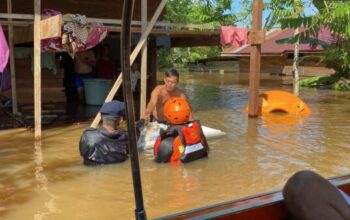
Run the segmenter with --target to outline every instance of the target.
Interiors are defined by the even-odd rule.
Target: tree
[[[316,37],[322,27],[328,28],[332,33],[337,42],[325,49],[325,56],[321,57],[326,66],[336,70],[336,77],[342,76],[348,78],[350,69],[349,61],[350,59],[350,42],[350,0],[344,0],[331,1],[325,0],[309,0],[316,9],[314,15],[308,15],[302,14],[299,16],[293,17],[290,11],[284,9],[283,4],[291,6],[293,0],[284,0],[280,1],[276,0],[272,0],[271,8],[273,11],[269,20],[268,27],[276,23],[280,23],[282,28],[291,28],[296,29],[302,27],[306,27],[305,31],[295,36],[294,43],[299,40],[306,41],[312,37]]]
[[[202,23],[217,25],[234,25],[237,20],[237,17],[234,13],[231,8],[232,0],[170,0],[167,5],[167,11],[165,19],[172,22],[176,23],[199,24],[204,24]]]
[[[170,0],[167,5],[167,12],[164,19],[173,23],[192,24],[210,24],[214,26],[229,25],[234,25],[237,20],[237,15],[232,10],[232,0]],[[158,57],[158,62],[159,66],[163,66],[171,64],[181,65],[211,56],[219,56],[221,51],[219,45],[214,47],[179,48],[172,48],[171,51],[159,50]]]
[[[282,23],[282,20],[287,19],[291,19],[300,18],[301,16],[305,16],[304,9],[306,2],[299,0],[272,0],[270,6],[272,12],[269,16],[266,25],[267,29],[271,29],[274,25],[278,23]],[[300,27],[296,27],[294,32],[295,42],[293,64],[293,91],[294,95],[299,96],[299,56],[300,34]]]

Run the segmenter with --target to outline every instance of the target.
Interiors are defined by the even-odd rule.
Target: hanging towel
[[[57,73],[56,61],[55,57],[55,53],[41,53],[41,68],[43,69],[45,68],[51,71],[52,74],[56,75]],[[32,63],[31,66],[31,70],[33,73],[33,48],[31,47],[15,47],[14,50],[14,55],[15,59],[27,59],[27,58],[31,59]]]
[[[31,47],[14,47],[14,58],[17,59],[22,59],[31,58],[33,55],[33,48]]]
[[[55,53],[41,53],[41,68],[43,69],[45,68],[51,71],[52,74],[56,75],[57,73],[57,68],[56,64]]]
[[[9,50],[7,42],[4,34],[3,31],[1,24],[0,25],[0,72],[3,72],[8,62],[9,54]]]
[[[41,53],[41,69],[45,69],[45,68],[49,70],[53,75],[56,75],[57,73],[57,68],[56,64],[55,53]],[[33,69],[34,63],[33,63],[34,61],[32,60],[31,70],[33,74]]]
[[[245,28],[241,28],[229,26],[222,26],[220,32],[220,42],[222,46],[229,44],[236,47],[240,47],[248,43],[248,30]]]

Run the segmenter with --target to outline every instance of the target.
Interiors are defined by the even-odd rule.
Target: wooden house
[[[103,23],[109,30],[108,41],[114,44],[113,48],[116,55],[115,59],[119,61],[121,23],[123,0],[88,0],[90,1],[76,0],[63,1],[57,0],[50,0],[41,2],[41,9],[53,9],[59,11],[63,14],[69,13],[85,15],[90,21]],[[148,73],[152,73],[152,77],[148,81],[148,91],[156,84],[156,51],[157,49],[156,40],[158,36],[165,36],[169,37],[171,47],[180,47],[203,46],[217,45],[219,41],[219,32],[211,28],[203,31],[192,31],[188,29],[201,27],[201,25],[189,25],[171,24],[167,22],[161,22],[163,15],[167,12],[164,7],[148,38]],[[0,23],[3,27],[7,36],[8,24],[14,25],[14,32],[13,41],[15,48],[23,43],[27,46],[32,44],[33,40],[33,29],[32,31],[33,19],[27,19],[33,17],[34,5],[34,1],[19,0],[0,1]],[[32,56],[29,57],[15,58],[15,62],[17,101],[19,105],[34,103],[34,92],[33,88],[34,82],[32,67]],[[63,83],[63,70],[59,65],[59,60],[55,59],[57,70],[54,75],[49,69],[42,69],[41,82],[42,103],[61,102],[65,102],[65,97]],[[133,21],[132,32],[137,34],[142,32],[141,25],[141,0],[135,0],[133,16]],[[161,1],[159,0],[152,0],[147,1],[146,14],[149,23]],[[11,1],[11,11],[8,12],[7,3]],[[4,93],[4,95],[11,97],[11,90]],[[27,31],[22,31],[26,28]]]
[[[291,39],[294,35],[294,30],[290,29],[274,29],[266,34],[265,41],[261,46],[261,79],[267,78],[271,79],[282,80],[286,83],[291,83],[292,75],[292,69],[294,53],[294,44],[280,44],[275,41],[283,39]],[[327,75],[334,73],[333,69],[326,68],[323,63],[320,63],[319,58],[324,52],[324,47],[320,45],[304,44],[300,44],[299,49],[299,58],[300,56],[299,71],[300,77],[318,76]],[[244,74],[249,72],[249,64],[251,48],[248,44],[238,48],[227,48],[221,55],[225,57],[239,58],[239,72],[243,74],[239,75],[244,78],[248,79],[248,74]],[[329,31],[322,28],[318,36],[318,40],[328,43],[332,43],[333,39]]]

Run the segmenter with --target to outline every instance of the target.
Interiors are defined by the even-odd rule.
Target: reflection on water
[[[228,133],[227,137],[208,141],[211,148],[209,158],[190,163],[173,166],[153,162],[149,154],[140,154],[140,161],[145,207],[150,218],[263,192],[281,188],[289,176],[299,169],[312,169],[326,176],[331,176],[350,172],[349,128],[350,94],[323,90],[301,89],[301,98],[308,104],[313,114],[304,118],[282,114],[265,115],[258,118],[248,118],[244,110],[248,99],[247,83],[239,83],[237,74],[187,74],[181,75],[181,87],[185,90],[192,105],[195,118],[199,118],[204,125],[222,130]],[[133,219],[135,206],[130,167],[130,160],[122,164],[98,167],[84,167],[78,151],[78,142],[85,125],[74,125],[44,130],[44,141],[35,144],[29,131],[7,131],[0,133],[0,156],[2,163],[0,170],[0,218],[12,220],[25,219]],[[281,88],[280,84],[264,80],[261,84],[261,91]],[[284,87],[288,91],[292,88]]]
[[[35,152],[34,153],[35,171],[34,175],[37,182],[37,189],[41,190],[43,195],[47,194],[48,200],[45,202],[44,207],[48,210],[43,211],[39,211],[34,215],[34,219],[36,220],[40,220],[45,219],[45,217],[52,213],[60,213],[60,211],[55,205],[55,198],[56,196],[49,192],[48,187],[48,182],[47,178],[44,173],[43,163],[42,146],[42,142],[37,140],[34,144],[34,148]]]

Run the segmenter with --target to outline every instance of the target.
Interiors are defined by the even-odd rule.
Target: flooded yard
[[[255,118],[248,118],[245,110],[248,100],[248,81],[240,81],[237,73],[181,73],[181,87],[186,93],[192,106],[194,118],[201,120],[203,125],[222,130],[227,133],[227,137],[209,140],[210,151],[208,159],[204,159],[187,164],[172,165],[155,163],[150,153],[140,153],[140,163],[142,179],[144,203],[148,217],[152,218],[259,193],[280,189],[291,175],[298,170],[311,169],[327,177],[343,174],[350,172],[350,93],[301,88],[300,97],[308,104],[313,114],[307,117],[299,117],[282,114],[273,114]],[[133,219],[135,206],[130,166],[130,159],[121,164],[96,167],[84,167],[79,153],[78,144],[82,131],[89,124],[79,124],[44,130],[42,143],[33,143],[33,133],[24,130],[0,131],[0,157],[2,164],[0,168],[0,219],[14,220],[23,219],[77,220],[110,219]],[[291,86],[282,87],[280,82],[265,79],[261,84],[261,91],[279,89],[291,91]]]

